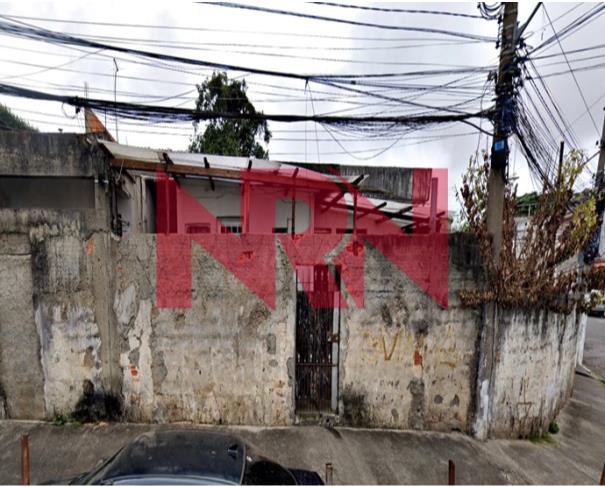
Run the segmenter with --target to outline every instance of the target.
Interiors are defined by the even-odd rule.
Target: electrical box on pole
[[[516,2],[505,2],[504,7],[500,41],[500,57],[496,85],[496,104],[493,122],[494,126],[494,134],[491,151],[491,167],[488,185],[487,220],[488,231],[492,236],[494,259],[498,262],[502,241],[503,216],[506,176],[506,171],[509,153],[508,139],[513,130],[516,115],[515,98],[515,82],[519,75],[516,52],[517,40],[517,26],[518,6]]]

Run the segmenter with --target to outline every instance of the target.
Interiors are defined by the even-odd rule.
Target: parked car
[[[603,293],[598,290],[592,290],[589,294],[588,298],[590,301],[591,307],[588,314],[594,316],[605,317],[605,303],[603,297]]]
[[[590,309],[589,314],[592,316],[604,317],[605,315],[605,303],[602,303],[602,302],[595,305]]]
[[[70,485],[237,485],[241,484],[254,485],[324,485],[317,472],[286,468],[258,454],[255,449],[234,435],[196,429],[173,429],[175,430],[152,431],[139,436],[98,467],[73,479]]]

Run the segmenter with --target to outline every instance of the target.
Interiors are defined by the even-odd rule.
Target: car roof
[[[195,477],[209,479],[215,479],[221,483],[241,484],[245,467],[246,447],[241,439],[232,435],[198,429],[175,429],[152,431],[141,435],[123,448],[107,466],[102,473],[103,480],[131,477],[159,476],[164,477]]]

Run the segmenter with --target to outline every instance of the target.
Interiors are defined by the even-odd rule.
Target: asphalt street
[[[584,351],[584,364],[593,372],[603,378],[605,378],[605,318],[588,317],[585,346]]]

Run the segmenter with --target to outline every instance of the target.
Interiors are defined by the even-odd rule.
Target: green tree
[[[259,141],[269,144],[271,136],[266,120],[251,119],[247,118],[229,119],[220,118],[206,122],[202,133],[196,132],[191,140],[189,148],[191,152],[262,158],[268,158],[268,152]],[[263,113],[257,111],[246,95],[247,88],[245,80],[230,80],[225,72],[215,72],[200,85],[197,85],[198,97],[196,104],[196,111],[211,111],[215,112],[240,114],[249,117]]]
[[[0,103],[0,130],[20,130],[37,131],[37,129],[32,126],[27,122],[18,116],[13,113],[8,107]]]

